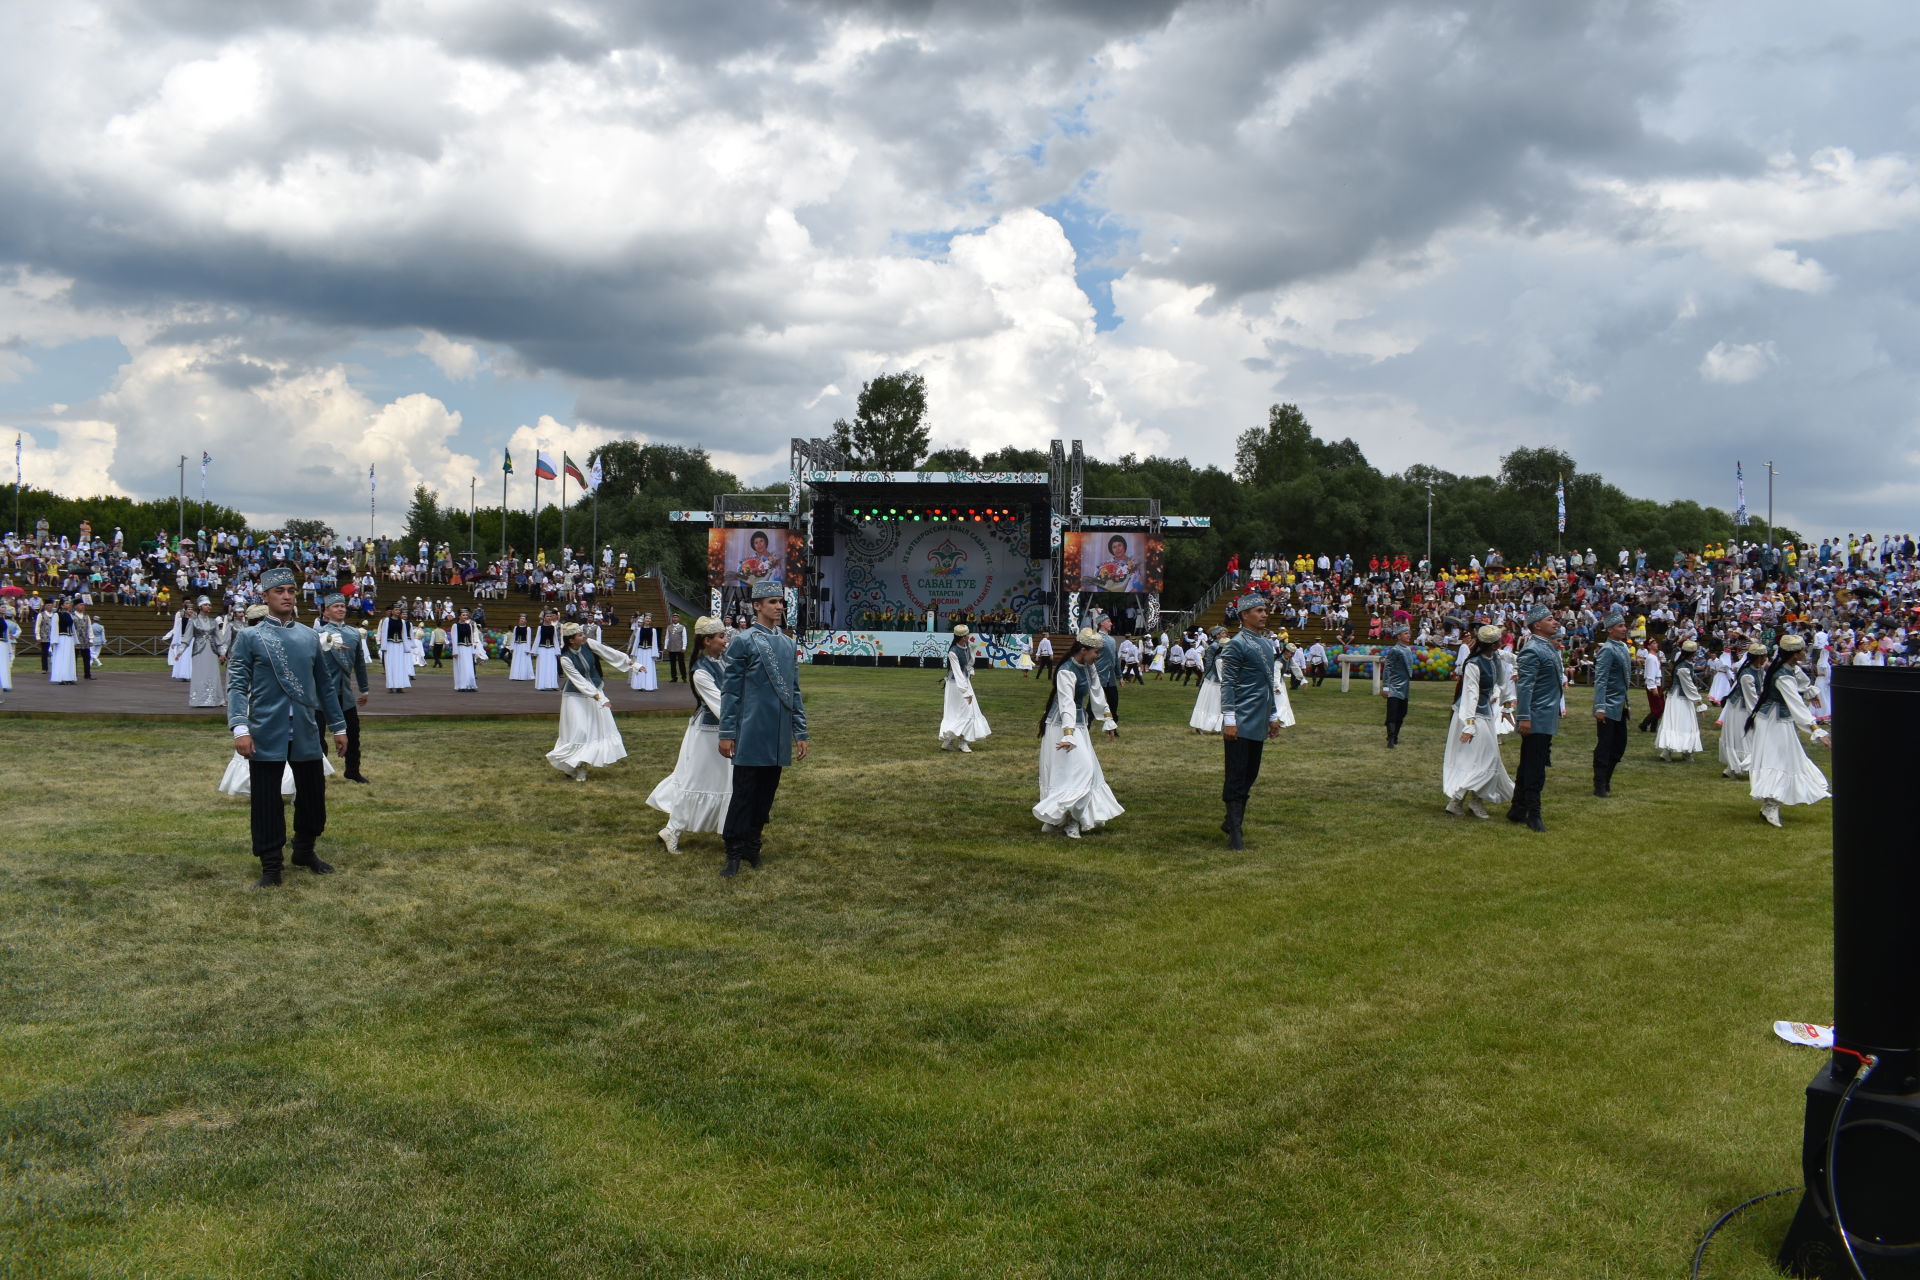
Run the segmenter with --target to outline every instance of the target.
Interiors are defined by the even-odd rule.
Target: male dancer
[[[321,651],[319,634],[294,622],[297,593],[292,570],[278,567],[265,571],[259,580],[269,616],[235,636],[228,667],[228,719],[237,753],[249,761],[252,847],[262,866],[257,889],[282,884],[282,855],[287,836],[281,789],[283,769],[291,768],[295,777],[293,864],[323,875],[334,869],[315,855],[315,844],[327,825],[320,725],[324,722],[342,753],[347,747],[346,723],[335,695],[336,682]]]
[[[1386,731],[1388,748],[1395,748],[1408,710],[1413,669],[1413,657],[1410,645],[1410,627],[1404,624],[1395,624],[1393,632],[1393,644],[1385,650],[1381,660],[1383,696],[1386,700]]]
[[[809,737],[793,642],[779,630],[785,615],[784,589],[779,582],[761,581],[752,586],[753,625],[733,638],[726,650],[718,747],[722,756],[733,761],[733,791],[722,832],[726,855],[722,877],[736,876],[742,859],[757,870],[761,865],[761,843],[784,765],[807,758]]]
[[[686,655],[688,636],[686,627],[678,615],[670,613],[671,621],[664,634],[664,651],[669,662],[670,682],[677,682],[688,677],[688,671]]]
[[[1595,657],[1593,695],[1593,709],[1596,722],[1596,740],[1593,755],[1594,794],[1601,799],[1609,796],[1612,775],[1625,750],[1627,731],[1625,720],[1628,685],[1630,681],[1631,658],[1625,642],[1629,627],[1623,615],[1617,611],[1607,614],[1602,623],[1607,636]]]
[[[1251,789],[1259,774],[1265,742],[1280,726],[1276,698],[1276,662],[1273,644],[1267,633],[1269,602],[1264,595],[1249,593],[1236,602],[1240,629],[1222,648],[1219,662],[1225,759],[1223,798],[1227,813],[1222,825],[1230,849],[1243,850],[1243,819]]]
[[[1541,815],[1541,796],[1551,760],[1552,739],[1559,726],[1564,678],[1560,655],[1555,639],[1561,626],[1546,605],[1536,605],[1525,615],[1529,633],[1522,641],[1516,662],[1516,728],[1523,737],[1514,800],[1507,816],[1510,822],[1523,823],[1534,832],[1546,832]]]
[[[343,594],[335,593],[323,597],[320,623],[314,629],[322,636],[334,636],[334,641],[321,641],[335,680],[335,695],[347,728],[347,744],[344,751],[344,777],[353,783],[368,784],[361,771],[360,722],[357,708],[366,706],[370,688],[364,644],[359,631],[346,623],[347,603]]]
[[[1097,621],[1097,629],[1101,637],[1102,651],[1095,661],[1095,671],[1107,703],[1109,717],[1118,723],[1118,705],[1119,684],[1124,675],[1118,644],[1112,634],[1113,623],[1111,617],[1103,614]]]

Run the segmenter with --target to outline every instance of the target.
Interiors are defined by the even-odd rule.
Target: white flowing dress
[[[556,664],[567,685],[562,692],[559,730],[555,747],[546,756],[550,764],[566,773],[581,765],[604,767],[625,758],[627,753],[604,692],[580,674],[571,663],[561,661]],[[583,643],[606,664],[623,673],[632,665],[626,655],[589,639]]]
[[[476,664],[484,659],[485,651],[479,640],[481,633],[478,627],[472,627],[469,633],[475,642],[464,645],[458,643],[458,623],[451,631],[454,677],[454,690],[459,691],[478,691]]]
[[[630,689],[638,691],[657,691],[657,662],[658,652],[656,644],[641,645],[642,630],[636,626],[631,631],[628,651],[632,664],[629,680]]]
[[[1443,790],[1449,801],[1460,801],[1471,792],[1484,802],[1501,803],[1510,800],[1514,793],[1513,781],[1506,770],[1500,753],[1501,689],[1494,689],[1487,714],[1478,714],[1481,691],[1480,667],[1469,661],[1462,673],[1461,691],[1449,722],[1443,759]],[[1471,742],[1461,743],[1461,734],[1471,734]]]
[[[534,669],[531,651],[534,630],[530,627],[524,640],[513,638],[514,633],[509,633],[508,649],[510,654],[510,667],[508,676],[509,682],[530,681],[534,680]]]
[[[965,670],[957,651],[950,648],[947,655],[947,673],[943,683],[943,712],[939,730],[939,740],[944,748],[958,742],[972,743],[990,736],[991,729],[981,709],[969,675]]]
[[[1209,652],[1202,668],[1203,673],[1194,707],[1189,719],[1190,728],[1204,733],[1218,734],[1223,732],[1222,691],[1217,669],[1217,656]]]
[[[674,771],[652,790],[645,804],[667,815],[666,827],[679,832],[721,832],[732,793],[732,761],[719,754],[718,735],[721,698],[718,684],[705,665],[697,661],[690,679],[695,693],[713,724],[702,723],[706,717],[696,711],[687,725]]]
[[[20,632],[17,624],[8,619],[0,618],[0,692],[12,691],[12,670],[17,642],[15,636]]]
[[[1711,660],[1709,666],[1714,675],[1708,692],[1708,701],[1716,705],[1722,704],[1733,691],[1737,664],[1731,654],[1723,653]]]
[[[404,623],[405,631],[400,639],[388,639],[388,626],[392,619],[382,619],[378,629],[380,659],[384,670],[385,688],[389,691],[409,689],[412,683],[413,657],[411,645],[412,623]]]
[[[1691,668],[1682,662],[1675,674],[1675,682],[1668,695],[1654,744],[1657,750],[1690,754],[1703,751],[1703,744],[1698,722],[1702,704]]]
[[[1041,798],[1031,812],[1045,827],[1056,828],[1071,822],[1082,831],[1091,830],[1125,813],[1107,784],[1095,750],[1096,730],[1089,724],[1081,725],[1075,700],[1076,684],[1073,662],[1067,662],[1055,675],[1055,695],[1039,748],[1038,779]],[[1117,727],[1107,707],[1102,688],[1089,671],[1090,706],[1106,731]],[[1072,750],[1062,749],[1062,744],[1072,744]]]
[[[556,691],[560,689],[559,651],[556,627],[556,644],[552,646],[539,644],[539,629],[535,628],[534,645],[532,650],[535,687],[536,691]]]
[[[1781,672],[1776,684],[1779,693],[1781,714],[1773,707],[1766,707],[1757,715],[1749,739],[1750,795],[1756,800],[1784,805],[1812,804],[1831,795],[1826,777],[1804,752],[1795,729],[1823,735],[1807,705],[1797,671]]]
[[[169,635],[168,655],[171,678],[182,681],[192,681],[192,654],[185,616],[176,617],[175,624]]]
[[[1724,767],[1736,776],[1745,776],[1749,768],[1748,736],[1745,723],[1757,695],[1761,673],[1759,667],[1744,667],[1737,673],[1731,694],[1724,703],[1719,721],[1721,731],[1717,754]]]
[[[72,683],[77,681],[76,656],[76,637],[71,634],[62,634],[56,629],[50,642],[49,679],[50,683]]]

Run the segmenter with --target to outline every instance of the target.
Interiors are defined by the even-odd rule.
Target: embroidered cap
[[[1101,635],[1091,627],[1081,628],[1076,637],[1077,642],[1084,647],[1093,648],[1103,647],[1103,641]]]
[[[726,629],[726,624],[717,618],[704,616],[697,620],[693,630],[696,637],[704,637],[723,633]]]
[[[262,592],[275,588],[295,586],[295,576],[291,569],[283,567],[275,567],[264,571],[259,577],[259,587]]]
[[[1477,640],[1483,643],[1494,643],[1500,639],[1503,633],[1500,627],[1490,624],[1485,624],[1476,629],[1475,634]]]
[[[1535,605],[1527,611],[1525,618],[1526,624],[1530,627],[1541,621],[1551,617],[1551,610],[1543,605]]]
[[[1605,629],[1610,629],[1615,626],[1628,625],[1625,618],[1619,611],[1614,611],[1607,614],[1602,620],[1601,626]]]
[[[322,604],[323,608],[333,607],[335,605],[345,605],[346,599],[341,593],[332,593],[324,597]]]
[[[1806,641],[1804,637],[1790,632],[1779,639],[1778,647],[1782,650],[1788,652],[1800,652],[1806,648]]]
[[[1764,657],[1769,653],[1764,643],[1757,641],[1753,641],[1747,647],[1746,651],[1749,656]]]
[[[755,602],[770,599],[784,599],[784,589],[778,581],[764,580],[755,583],[752,588],[751,599]]]
[[[1250,592],[1238,599],[1235,606],[1237,612],[1243,612],[1249,609],[1259,608],[1263,609],[1270,608],[1270,601],[1266,596],[1257,592]]]
[[[578,622],[566,622],[560,626],[559,632],[562,639],[583,634],[583,627]]]
[[[953,628],[952,633],[956,638],[963,638],[971,635],[970,628],[965,624],[958,624]]]
[[[250,623],[254,623],[266,617],[270,611],[265,604],[254,604],[245,609],[245,618]]]
[[[1686,653],[1695,653],[1698,649],[1698,645],[1696,641],[1692,640],[1686,640],[1681,646],[1681,652]]]

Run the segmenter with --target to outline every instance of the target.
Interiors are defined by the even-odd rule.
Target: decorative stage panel
[[[797,643],[800,661],[811,662],[823,655],[844,659],[889,657],[896,658],[940,658],[946,653],[952,637],[946,632],[876,631],[813,631],[802,634]],[[1003,668],[1021,667],[1031,647],[1032,635],[1022,633],[1001,635],[975,635],[969,638],[976,665]]]
[[[935,613],[937,630],[944,636],[957,616],[977,627],[994,623],[1007,630],[1032,631],[1046,627],[1049,562],[1029,557],[1029,516],[1023,515],[997,522],[968,520],[963,518],[935,523],[890,521],[861,524],[841,537],[837,553],[820,561],[820,581],[829,588],[829,602],[819,616],[835,626],[858,631],[907,631],[924,629],[927,612]]]

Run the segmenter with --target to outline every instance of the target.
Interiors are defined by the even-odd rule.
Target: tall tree
[[[930,432],[925,420],[927,408],[924,377],[916,372],[893,374],[883,373],[862,386],[852,423],[840,418],[833,423],[832,438],[835,446],[861,468],[877,470],[912,470],[927,456]]]
[[[433,543],[442,540],[443,534],[440,501],[437,492],[422,484],[417,484],[414,488],[407,516],[405,536],[409,541],[427,540]]]

